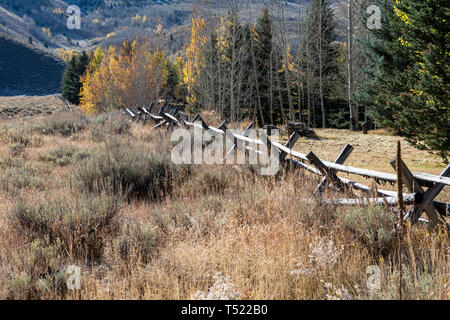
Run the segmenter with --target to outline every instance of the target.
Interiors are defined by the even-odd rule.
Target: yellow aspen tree
[[[167,81],[168,74],[167,63],[165,56],[164,51],[160,50],[153,51],[148,42],[142,41],[134,41],[131,45],[127,40],[117,49],[111,46],[105,53],[98,48],[94,55],[91,64],[82,80],[83,86],[81,93],[80,105],[83,110],[90,114],[110,111],[118,108],[122,106],[130,106],[139,104],[149,105],[151,101],[158,101],[160,92]]]
[[[184,67],[183,73],[184,75],[183,79],[188,91],[187,102],[191,104],[194,104],[196,100],[194,91],[194,87],[197,80],[203,63],[201,51],[206,42],[206,36],[202,33],[205,26],[205,20],[198,17],[193,17],[191,25],[191,39],[189,44],[186,50],[186,63]]]

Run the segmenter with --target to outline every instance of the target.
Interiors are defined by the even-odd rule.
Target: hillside
[[[34,45],[44,50],[54,50],[58,48],[78,50],[84,49],[99,45],[106,46],[119,44],[125,39],[132,39],[138,36],[146,36],[158,43],[164,43],[163,48],[171,54],[176,54],[186,42],[192,12],[196,2],[192,0],[50,0],[31,1],[26,0],[0,0],[0,31],[25,43],[31,37]],[[292,48],[296,47],[297,22],[298,10],[297,1],[286,1],[285,12],[287,28]],[[68,5],[78,5],[81,9],[81,30],[70,30],[66,27],[67,17],[66,11]],[[253,0],[249,2],[251,9],[252,20],[259,14],[261,5],[275,6],[272,1],[264,0]],[[341,1],[332,1],[338,24],[339,33],[343,36],[345,20],[339,7]],[[223,13],[229,9],[229,1],[210,1],[209,8]],[[241,2],[241,14],[244,21],[250,18],[248,14],[246,2]],[[301,3],[301,11],[305,12],[305,3]],[[162,32],[155,32],[162,27]],[[170,44],[165,40],[170,39]]]
[[[57,93],[60,91],[60,85],[64,67],[64,62],[50,54],[17,41],[0,33],[0,57],[3,57],[0,61],[0,96],[17,95],[41,95]]]

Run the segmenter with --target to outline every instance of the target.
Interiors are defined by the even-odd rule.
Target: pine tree
[[[83,76],[89,63],[89,56],[84,51],[79,55],[74,55],[71,59],[67,65],[63,76],[62,83],[62,94],[63,98],[69,101],[70,103],[79,105],[80,99],[80,93],[82,84],[80,80],[81,76]]]
[[[204,63],[200,73],[200,81],[202,82],[201,87],[203,88],[202,101],[202,105],[209,110],[216,110],[217,103],[218,97],[218,81],[217,70],[219,57],[218,52],[218,39],[215,30],[211,30],[207,40],[202,50],[202,53],[204,57]]]
[[[282,80],[284,77],[280,73],[275,60],[281,65],[281,57],[278,50],[274,49],[273,24],[268,8],[264,7],[260,16],[257,20],[253,31],[254,35],[255,66],[257,71],[256,82],[261,99],[262,111],[264,119],[259,119],[259,123],[278,123],[282,121],[281,116],[281,108],[286,107],[280,104],[275,108],[270,106],[271,96],[275,93],[271,92],[275,86],[273,85],[274,81],[271,81],[271,73],[273,79],[276,72]]]
[[[181,75],[177,66],[176,63],[171,61],[172,60],[167,60],[166,66],[167,68],[167,81],[164,86],[162,90],[163,91],[164,99],[168,102],[176,102],[180,98],[184,98],[179,96],[178,86],[179,86],[181,79]]]
[[[67,65],[63,76],[62,83],[62,97],[68,101],[73,104],[78,104],[79,102],[78,98],[79,90],[78,92],[77,70],[76,66],[77,62],[77,57],[74,55]]]
[[[437,152],[446,163],[450,154],[450,119],[449,94],[450,84],[449,27],[450,10],[446,1],[442,0],[399,0],[395,2],[378,0],[378,5],[383,8],[382,28],[378,30],[370,30],[371,38],[366,44],[366,55],[368,59],[369,66],[366,70],[368,81],[356,97],[367,106],[371,106],[371,115],[375,117],[380,124],[393,129],[398,133],[404,135],[413,144],[421,148]]]
[[[335,77],[338,72],[338,66],[337,62],[338,56],[338,51],[336,47],[333,43],[336,39],[334,16],[329,0],[312,0],[306,21],[306,44],[311,55],[310,60],[305,62],[310,64],[311,73],[314,78],[313,80],[316,88],[312,95],[313,103],[320,106],[317,110],[317,116],[321,115],[321,122],[323,128],[328,124],[328,106],[331,104],[330,97]]]

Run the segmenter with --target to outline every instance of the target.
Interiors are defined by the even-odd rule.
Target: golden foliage
[[[51,38],[52,36],[51,30],[50,28],[42,27],[42,32],[47,38]]]
[[[410,24],[411,22],[411,20],[405,12],[397,8],[397,6],[394,6],[394,10],[397,16],[406,24]],[[400,4],[400,0],[396,0],[396,3],[399,4]]]
[[[206,42],[206,37],[203,32],[205,25],[205,21],[203,18],[193,17],[191,25],[191,39],[189,44],[186,50],[186,62],[183,69],[183,80],[186,85],[188,92],[187,102],[192,104],[196,102],[195,96],[192,89],[199,76],[200,71],[203,65],[203,56],[201,51],[203,47]]]
[[[142,16],[141,16],[138,14],[136,14],[136,16],[132,18],[132,23],[135,25],[144,25],[146,23],[147,19],[146,15]]]
[[[58,15],[64,15],[65,11],[60,8],[54,8],[52,12]]]
[[[75,50],[59,48],[56,49],[59,59],[60,57],[63,61],[67,62],[71,60],[73,56],[78,54]]]
[[[114,47],[109,47],[107,51],[103,51],[100,47],[96,50],[90,66],[81,80],[83,85],[81,92],[80,106],[83,110],[90,114],[108,111],[118,108],[123,105],[127,106],[139,104],[144,104],[148,105],[151,101],[157,101],[162,86],[167,82],[167,62],[164,55],[164,52],[160,50],[152,51],[148,43],[142,43],[135,41],[131,44],[126,40],[118,50]]]

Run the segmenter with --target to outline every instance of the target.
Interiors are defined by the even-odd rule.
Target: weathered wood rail
[[[344,165],[344,163],[354,149],[351,145],[346,145],[334,162],[321,159],[311,151],[306,154],[292,150],[300,135],[295,131],[284,145],[275,141],[271,141],[267,136],[267,148],[276,148],[279,153],[280,162],[285,166],[298,169],[304,169],[322,177],[315,191],[316,194],[321,194],[325,187],[330,187],[342,191],[356,190],[368,195],[366,197],[360,196],[353,199],[344,198],[323,200],[324,202],[342,205],[357,205],[373,203],[383,204],[387,206],[396,206],[398,202],[397,192],[375,188],[338,176],[339,172],[361,176],[373,180],[378,184],[383,183],[397,184],[397,174],[388,173]],[[424,220],[420,218],[425,211],[428,218],[427,222],[432,226],[446,222],[441,218],[450,212],[450,204],[437,201],[435,199],[445,186],[450,186],[450,164],[445,168],[439,176],[418,172],[410,172],[405,163],[401,163],[400,167],[409,193],[403,193],[403,200],[406,205],[413,205],[404,218],[410,218],[412,224]],[[227,129],[225,120],[218,128],[210,126],[197,114],[190,122],[184,113],[174,112],[162,108],[158,115],[153,115],[144,108],[143,110],[155,123],[152,129],[165,125],[167,129],[173,127],[199,128],[203,130],[208,130],[225,136]],[[231,136],[234,141],[233,146],[227,152],[223,160],[232,155],[240,139],[244,147],[249,152],[262,153],[256,146],[265,144],[262,140],[248,137],[250,131],[254,126],[252,122],[241,134],[232,133]],[[134,119],[137,115],[128,109],[129,116]],[[396,169],[396,160],[394,159],[389,163]]]

